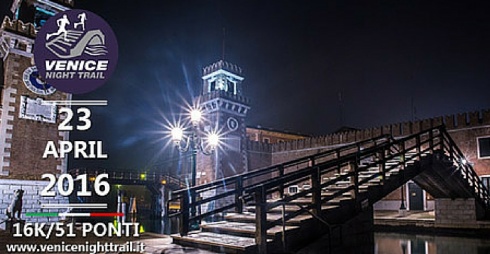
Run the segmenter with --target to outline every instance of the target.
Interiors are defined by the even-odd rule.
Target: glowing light
[[[213,148],[217,147],[219,144],[220,139],[218,134],[214,133],[210,133],[208,136],[208,144]]]
[[[95,176],[91,176],[90,178],[89,176],[89,181],[93,182],[97,179],[96,178]]]
[[[142,180],[146,180],[146,174],[145,173],[141,173],[140,175],[140,179]]]
[[[175,142],[180,142],[183,138],[183,129],[179,127],[175,127],[173,128],[172,128],[171,132],[172,140]]]
[[[469,162],[464,158],[462,158],[461,161],[462,164],[465,165]]]
[[[191,122],[194,124],[196,124],[200,122],[201,120],[202,115],[201,111],[197,109],[192,109],[194,110],[191,110],[190,114]]]
[[[162,179],[164,180],[161,180],[161,184],[163,185],[167,184],[167,183],[166,179]]]

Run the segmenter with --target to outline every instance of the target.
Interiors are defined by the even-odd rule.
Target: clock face
[[[238,120],[232,117],[230,117],[230,119],[229,117],[227,121],[227,125],[229,129],[229,130],[234,131],[238,129],[239,125]]]
[[[55,92],[56,90],[54,87],[44,81],[44,79],[40,76],[36,67],[34,66],[33,66],[26,69],[23,74],[23,80],[27,88],[31,91],[37,94],[44,95],[49,95]]]

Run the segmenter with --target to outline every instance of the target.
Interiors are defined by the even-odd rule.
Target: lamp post
[[[179,151],[183,153],[190,152],[191,154],[191,187],[196,187],[197,161],[197,154],[201,153],[205,155],[211,155],[219,143],[219,135],[211,132],[206,134],[203,138],[205,133],[202,131],[200,126],[202,121],[202,112],[196,108],[190,111],[190,118],[191,126],[188,132],[181,127],[174,127],[171,131],[172,140]],[[194,190],[190,191],[191,207],[191,216],[196,217],[196,208],[194,205],[196,201],[196,194]]]
[[[405,194],[404,190],[405,184],[404,184],[400,187],[401,189],[401,202],[399,210],[399,214],[403,216],[406,216],[406,211],[407,213],[405,203]]]

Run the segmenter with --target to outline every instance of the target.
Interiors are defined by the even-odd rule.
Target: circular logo
[[[239,125],[238,121],[236,121],[238,120],[232,117],[230,117],[229,119],[228,117],[227,124],[228,128],[232,131],[234,131],[238,129]]]
[[[59,13],[47,20],[37,35],[34,48],[35,63],[41,76],[45,77],[45,80],[59,90],[64,92],[76,94],[86,93],[95,90],[104,84],[109,78],[116,68],[118,56],[118,46],[116,37],[110,26],[99,16],[89,11],[83,10],[70,10]]]
[[[55,92],[56,90],[53,86],[49,84],[40,76],[38,71],[36,67],[32,66],[33,67],[29,67],[24,71],[23,76],[23,80],[27,88],[31,91],[37,94],[44,95],[49,95]]]

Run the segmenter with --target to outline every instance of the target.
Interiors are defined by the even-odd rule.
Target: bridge
[[[154,172],[149,173],[145,172],[141,172],[138,170],[128,170],[122,171],[99,168],[76,168],[68,171],[74,178],[79,175],[86,174],[91,184],[99,174],[108,174],[107,183],[114,185],[137,185],[144,186],[151,192],[152,198],[153,216],[160,217],[165,210],[166,200],[170,191],[185,188],[189,184],[176,177],[166,174],[158,174]],[[87,200],[78,199],[73,202],[78,202],[82,201],[87,202]],[[78,180],[75,184],[79,184]]]
[[[437,200],[445,200],[445,211],[436,210],[436,222],[439,217],[452,218],[446,214],[463,209],[472,214],[473,220],[489,218],[490,198],[488,191],[443,126],[439,126],[413,135],[398,139],[385,135],[277,165],[190,188],[183,189],[173,192],[171,202],[180,202],[181,210],[170,215],[179,217],[179,234],[173,235],[174,242],[182,245],[198,247],[226,253],[285,253],[307,244],[323,235],[348,234],[348,231],[367,230],[372,226],[373,204],[410,180],[414,181]],[[305,188],[295,193],[284,191],[301,183],[308,183],[312,188]],[[192,213],[201,206],[208,207],[200,214]],[[221,221],[201,223],[214,217],[219,217]],[[191,195],[196,195],[204,198],[193,200]],[[441,220],[447,224],[451,221]]]

